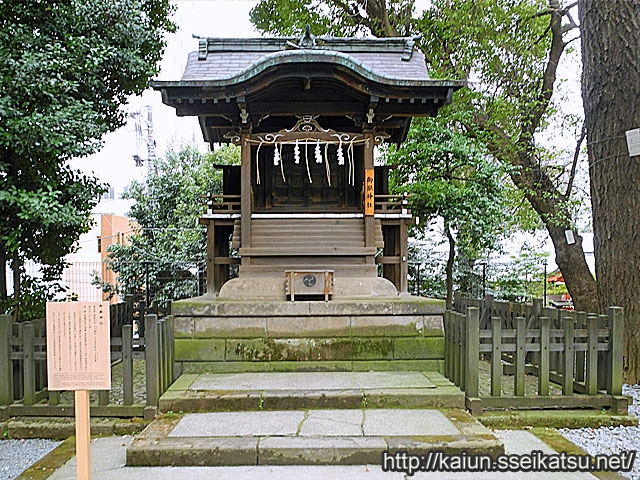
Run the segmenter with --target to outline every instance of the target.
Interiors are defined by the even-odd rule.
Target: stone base
[[[354,465],[379,464],[384,451],[395,452],[408,450],[413,453],[423,455],[436,451],[448,454],[488,455],[494,457],[504,453],[504,445],[498,438],[472,418],[464,410],[406,409],[392,410],[352,409],[348,410],[303,410],[208,413],[160,416],[127,448],[126,462],[127,466],[202,466],[235,465]]]
[[[229,280],[222,286],[219,295],[219,299],[238,300],[287,300],[286,291],[286,279],[279,277],[251,277],[244,276]],[[392,299],[398,297],[398,292],[395,286],[389,280],[379,277],[339,277],[334,279],[334,292],[330,299],[336,300],[341,299]]]
[[[428,362],[439,371],[444,357],[443,313],[444,301],[416,297],[396,297],[392,300],[306,301],[230,301],[206,296],[174,302],[172,308],[175,319],[175,357],[186,373],[286,370],[362,370],[354,364],[363,362],[374,371],[379,363],[382,370],[395,370],[387,364],[397,361],[417,361]],[[228,368],[229,363],[239,368]]]

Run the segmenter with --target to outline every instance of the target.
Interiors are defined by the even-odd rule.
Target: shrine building
[[[152,87],[161,92],[164,103],[176,109],[177,116],[197,116],[204,139],[212,145],[230,142],[241,146],[241,166],[223,165],[223,194],[208,196],[206,214],[199,220],[207,226],[207,296],[224,299],[323,299],[391,298],[407,293],[408,258],[407,226],[418,221],[411,213],[409,196],[389,194],[389,166],[374,164],[375,148],[384,143],[402,143],[406,138],[413,116],[435,116],[439,108],[451,102],[453,92],[464,84],[459,81],[430,79],[423,54],[416,46],[416,38],[394,38],[376,39],[315,37],[307,31],[301,38],[199,38],[199,51],[190,53],[182,79],[175,81],[153,81]],[[238,263],[238,278],[229,279],[229,266]]]

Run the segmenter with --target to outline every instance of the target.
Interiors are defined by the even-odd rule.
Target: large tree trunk
[[[602,309],[610,305],[624,306],[625,328],[625,376],[628,383],[640,382],[640,261],[640,189],[638,185],[640,178],[640,156],[630,158],[625,139],[625,131],[640,128],[640,0],[579,0],[583,64],[582,91],[587,131],[596,268],[598,284],[598,300]]]

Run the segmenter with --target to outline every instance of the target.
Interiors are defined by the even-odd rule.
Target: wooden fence
[[[621,307],[610,307],[607,316],[542,307],[541,301],[537,300],[531,305],[495,302],[489,295],[483,300],[455,297],[454,309],[445,312],[445,375],[465,392],[467,407],[478,416],[484,408],[510,409],[527,408],[609,408],[616,413],[626,413],[629,401],[622,393],[623,312]],[[508,388],[501,382],[505,373],[513,376],[513,388]],[[491,387],[486,393],[479,390],[481,375],[489,376],[482,381]],[[481,366],[487,364],[481,360],[489,360],[488,373],[483,373]],[[556,392],[551,392],[550,385],[555,387]]]
[[[132,325],[130,320],[121,325],[118,335],[111,338],[111,364],[122,363],[122,384],[116,387],[112,385],[112,391],[116,388],[121,389],[122,402],[114,403],[109,391],[98,391],[97,402],[91,406],[91,416],[142,417],[151,418],[155,415],[159,398],[175,379],[174,366],[174,321],[172,315],[160,319],[154,314],[149,314],[144,317],[146,332],[144,337],[134,338]],[[46,357],[46,329],[44,320],[14,324],[10,315],[0,315],[0,418],[11,416],[74,416],[73,397],[68,404],[61,399],[61,392],[47,390]],[[145,399],[144,403],[134,401],[134,359],[145,359]]]

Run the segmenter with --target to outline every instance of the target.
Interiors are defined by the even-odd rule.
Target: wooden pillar
[[[374,169],[374,135],[368,132],[365,136],[366,140],[364,147],[364,162],[365,175],[362,175],[366,182],[367,177],[366,173],[367,169]],[[365,247],[369,248],[371,247],[375,247],[375,239],[374,224],[375,220],[374,215],[368,215],[365,213],[364,221],[365,235]],[[366,192],[366,184],[365,187],[362,192]],[[366,204],[366,197],[365,202]]]
[[[408,232],[406,219],[400,219],[400,284],[399,291],[401,294],[408,293]]]
[[[241,137],[241,249],[251,248],[251,212],[252,208],[251,201],[251,147],[246,135],[244,133]],[[243,264],[249,263],[249,258],[242,257]]]
[[[209,219],[207,223],[207,245],[206,268],[206,293],[216,295],[219,291],[220,285],[216,285],[216,278],[215,271],[216,267],[215,262],[215,224],[213,219]]]

